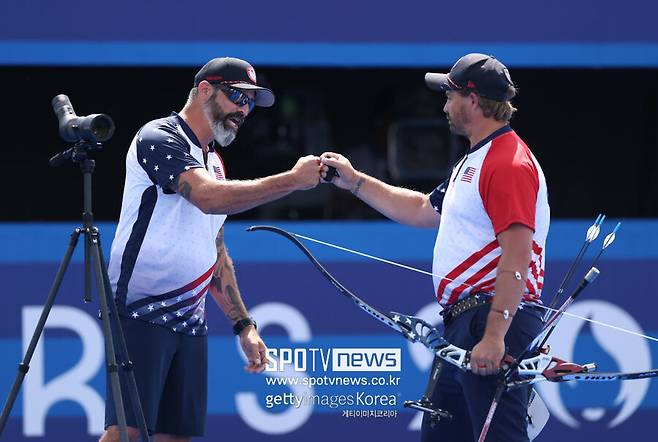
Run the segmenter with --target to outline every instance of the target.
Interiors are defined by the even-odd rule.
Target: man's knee
[[[120,442],[120,432],[118,426],[114,425],[108,427],[101,437],[99,442]],[[138,429],[133,427],[127,427],[128,437],[131,442],[139,442],[140,433]]]

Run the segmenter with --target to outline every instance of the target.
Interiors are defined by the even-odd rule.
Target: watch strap
[[[248,318],[244,318],[237,321],[233,326],[233,330],[235,335],[239,335],[244,329],[250,325],[253,325],[255,329],[257,326],[256,322],[253,318],[249,317]]]

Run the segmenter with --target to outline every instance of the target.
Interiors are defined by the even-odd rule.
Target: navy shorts
[[[125,337],[130,358],[133,362],[134,372],[147,427],[150,434],[161,433],[183,436],[202,436],[204,432],[207,406],[207,336],[191,336],[174,332],[167,328],[142,321],[121,317],[120,320]],[[127,425],[131,427],[138,427],[134,414],[124,371],[120,368],[121,388]],[[108,377],[107,386],[105,427],[118,424]]]
[[[477,441],[493,398],[497,385],[497,377],[475,375],[469,372],[464,372],[451,364],[442,363],[441,372],[431,399],[433,405],[449,412],[454,416],[452,420],[443,419],[437,423],[430,421],[425,414],[423,421],[421,437],[422,442],[438,441],[445,442],[470,442]],[[497,408],[486,438],[486,442],[528,442],[527,429],[527,409],[529,389],[519,388],[504,393]],[[488,304],[467,311],[458,316],[446,326],[444,337],[450,342],[459,347],[470,350],[480,341],[483,336],[490,305]],[[542,326],[541,316],[543,311],[537,307],[527,307],[516,312],[505,339],[509,354],[518,357],[540,331]]]

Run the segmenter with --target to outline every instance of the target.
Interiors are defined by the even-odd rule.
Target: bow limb
[[[463,370],[470,370],[470,352],[451,344],[443,338],[437,329],[422,319],[393,312],[386,314],[371,306],[349,290],[338,281],[293,234],[277,227],[271,226],[253,226],[246,229],[250,232],[262,230],[278,234],[287,239],[297,246],[326,279],[342,294],[353,301],[356,305],[371,316],[395,330],[412,342],[420,342],[442,359],[449,363],[454,365]]]
[[[280,235],[287,239],[297,246],[325,278],[329,280],[334,287],[342,294],[353,301],[359,307],[371,316],[402,334],[407,338],[415,342],[414,336],[409,336],[411,329],[395,322],[392,317],[381,312],[368,304],[350,291],[344,286],[327,270],[322,265],[308,249],[292,234],[282,229],[272,226],[252,226],[247,229],[249,232],[262,230],[272,232]]]

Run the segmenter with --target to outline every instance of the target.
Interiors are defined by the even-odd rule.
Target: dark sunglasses
[[[220,85],[219,87],[228,99],[233,103],[241,107],[245,105],[248,105],[249,112],[251,112],[255,106],[255,98],[251,98],[244,93],[238,90],[224,85]]]

